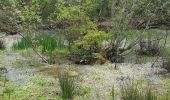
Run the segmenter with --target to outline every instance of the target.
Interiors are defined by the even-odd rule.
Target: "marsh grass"
[[[61,60],[59,59],[63,58],[64,55],[69,54],[67,53],[68,51],[68,47],[64,45],[64,37],[61,35],[50,35],[46,33],[42,33],[39,35],[37,35],[35,39],[38,40],[38,43],[41,48],[41,52],[47,56],[48,56],[48,61],[50,64],[54,64],[59,62],[60,64]]]
[[[67,74],[69,73],[60,73],[59,76],[59,82],[62,94],[62,97],[64,100],[68,100],[72,99],[76,91],[77,87],[76,81],[74,77],[71,77]]]
[[[57,48],[57,49],[61,49],[67,47],[65,46],[64,45],[64,37],[61,35],[52,35],[45,33],[41,33],[37,35],[35,39],[36,40],[38,40],[39,45],[42,46],[42,53],[46,53],[45,52],[49,53],[49,54]]]
[[[21,41],[16,42],[18,43],[13,44],[13,47],[11,47],[15,50],[17,50],[28,49],[30,47],[31,47],[30,41],[31,43],[31,38],[29,36],[25,36],[27,37],[21,39]]]
[[[4,50],[5,48],[3,40],[0,40],[0,50]]]
[[[56,39],[54,37],[47,35],[46,36],[42,36],[44,37],[39,41],[41,46],[42,46],[42,53],[48,52],[49,54],[53,53],[51,52],[54,51],[57,45]]]
[[[143,87],[139,85],[134,83],[129,83],[131,84],[126,84],[122,86],[121,96],[121,100],[158,100],[158,97],[156,95],[150,87],[149,85],[146,89],[142,88]]]
[[[17,42],[18,43],[13,44],[13,48],[14,50],[18,50],[25,49],[26,52],[21,53],[25,56],[32,57],[33,55],[32,51],[29,50],[30,47],[34,46],[35,49],[39,51],[46,56],[47,56],[48,60],[48,61],[50,64],[54,64],[60,62],[58,63],[65,61],[66,60],[61,60],[59,59],[64,58],[63,56],[67,55],[69,51],[69,48],[66,42],[66,45],[64,42],[64,36],[62,35],[57,35],[45,33],[36,33],[35,36],[29,37],[31,36],[25,36],[25,38],[22,38],[21,41]]]

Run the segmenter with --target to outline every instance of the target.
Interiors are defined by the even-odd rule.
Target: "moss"
[[[27,49],[25,50],[19,51],[20,55],[27,58],[28,57],[34,57],[35,55],[34,51],[31,49]]]
[[[79,89],[79,90],[81,94],[79,95],[85,95],[90,94],[92,89],[90,88],[92,87],[85,86],[81,86]]]
[[[43,87],[44,86],[50,86],[48,85],[55,83],[51,80],[50,80],[47,78],[41,75],[34,77],[31,78],[31,81],[35,84]]]

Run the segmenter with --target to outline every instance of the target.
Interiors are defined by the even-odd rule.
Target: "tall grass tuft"
[[[146,90],[144,97],[145,97],[145,100],[158,100],[158,98],[154,93],[153,95],[152,91],[150,87]]]
[[[52,51],[54,51],[56,47],[57,43],[55,37],[54,37],[47,35],[45,36],[43,36],[39,42],[42,47],[42,53],[43,53],[47,52],[52,53]]]
[[[129,86],[123,86],[122,89],[121,93],[122,97],[122,100],[139,100],[137,99],[142,100],[143,100],[143,97],[140,91],[141,90],[138,90],[137,86],[133,85]]]
[[[13,49],[15,50],[28,49],[30,47],[31,47],[30,41],[31,43],[31,38],[27,36],[23,38],[22,37],[21,41],[17,42],[18,43],[13,44]]]
[[[3,40],[0,40],[0,50],[6,49],[5,48]]]
[[[73,96],[75,93],[75,91],[77,87],[75,80],[73,77],[69,77],[68,73],[60,73],[59,76],[59,81],[62,94],[62,98],[65,100],[70,100]]]
[[[112,89],[111,94],[112,92],[112,100],[115,100],[115,90],[113,85]]]
[[[63,56],[66,54],[61,53],[60,55],[59,53],[61,52],[60,51],[66,52],[64,51],[68,51],[68,47],[64,45],[64,36],[62,35],[53,35],[46,33],[39,33],[41,34],[37,34],[35,40],[37,40],[39,45],[41,48],[41,52],[46,55],[48,56],[48,61],[50,64],[54,64],[59,61],[57,61],[58,56],[63,55]],[[57,51],[58,53],[57,54],[59,54],[59,55],[56,56],[56,52]],[[62,56],[61,58],[63,58]]]
[[[130,84],[127,85],[123,85],[122,87],[121,96],[122,99],[120,100],[157,100],[158,99],[156,95],[155,95],[150,87],[147,87],[149,88],[145,90],[140,87],[136,84],[132,83],[133,84],[128,85]]]

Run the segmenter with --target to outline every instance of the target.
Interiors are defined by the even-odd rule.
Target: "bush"
[[[106,33],[102,31],[92,31],[88,33],[85,36],[74,42],[74,49],[73,54],[77,55],[75,56],[79,58],[79,61],[81,61],[85,63],[86,64],[90,63],[94,58],[93,53],[98,53],[102,47],[102,43],[103,41],[108,39],[109,38],[109,34]]]

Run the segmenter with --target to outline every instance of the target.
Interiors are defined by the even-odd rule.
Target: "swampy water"
[[[15,88],[15,92],[13,93],[12,98],[27,99],[30,97],[34,100],[35,98],[39,98],[40,96],[44,96],[45,98],[52,99],[56,97],[60,93],[60,89],[58,79],[58,74],[64,71],[68,71],[69,75],[73,77],[78,77],[77,83],[80,84],[81,91],[85,91],[85,93],[87,92],[90,94],[100,94],[100,98],[104,99],[110,97],[110,93],[113,86],[114,84],[115,89],[120,92],[122,82],[125,80],[135,80],[144,82],[147,81],[155,88],[155,91],[161,92],[164,85],[165,81],[169,82],[169,75],[166,70],[162,68],[159,66],[155,67],[151,67],[151,62],[146,63],[142,64],[127,63],[123,63],[117,64],[118,68],[116,69],[114,68],[115,64],[111,63],[107,63],[103,65],[86,65],[64,64],[59,64],[51,65],[43,63],[41,59],[31,50],[15,51],[8,49],[7,50],[1,51],[0,54],[0,68],[4,68],[8,69],[6,73],[1,73],[0,88],[0,93],[3,94],[3,90],[6,88],[10,87]],[[1,77],[6,77],[8,81],[4,87],[4,78]]]

